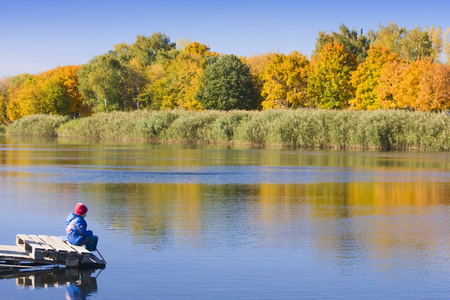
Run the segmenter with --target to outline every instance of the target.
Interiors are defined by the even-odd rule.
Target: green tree
[[[374,41],[374,46],[387,47],[390,51],[399,55],[399,57],[408,61],[414,61],[420,58],[430,57],[434,59],[438,56],[433,49],[433,43],[430,34],[430,30],[422,31],[420,26],[408,31],[405,27],[400,27],[395,23],[390,22],[386,27],[380,25]],[[435,46],[438,46],[438,40],[436,39]]]
[[[82,66],[78,73],[80,82],[80,90],[83,95],[84,100],[86,104],[92,106],[96,112],[120,110],[124,108],[122,100],[123,94],[122,86],[124,85],[123,80],[124,67],[114,55],[109,54],[105,54],[93,58],[86,64]]]
[[[401,40],[400,45],[400,56],[404,59],[410,61],[414,61],[420,58],[425,58],[429,57],[433,59],[435,58],[433,54],[433,45],[431,41],[429,33],[426,31],[422,31],[421,27],[419,26],[407,32],[405,38]]]
[[[195,99],[200,103],[203,109],[231,110],[236,109],[244,109],[248,110],[257,108],[257,97],[255,89],[252,83],[252,78],[248,66],[242,62],[239,58],[234,55],[224,55],[206,69],[204,74],[200,79],[201,86],[195,95]]]
[[[299,107],[306,106],[308,98],[307,95],[307,83],[309,72],[309,62],[306,56],[296,51],[295,51],[287,55],[276,53],[266,67],[262,77],[264,83],[262,91],[263,97],[266,99],[261,103],[264,109],[276,108]]]
[[[155,33],[150,37],[143,35],[136,37],[136,41],[130,45],[123,43],[115,45],[114,49],[105,54],[95,57],[87,64],[82,67],[79,73],[80,81],[80,89],[87,104],[92,105],[95,111],[129,110],[138,109],[143,98],[140,94],[146,91],[145,87],[148,83],[147,69],[158,61],[163,61],[175,47],[175,43],[171,43],[169,37],[161,33]]]
[[[158,56],[175,48],[176,44],[171,42],[169,37],[164,34],[159,32],[160,33],[153,33],[151,37],[148,37],[144,35],[137,36],[135,42],[127,48],[127,52],[129,52],[129,56],[135,58],[144,66],[148,66],[152,64],[157,60]]]
[[[389,22],[387,26],[382,26],[380,23],[374,42],[373,40],[373,45],[382,48],[386,47],[393,53],[401,54],[401,40],[405,38],[407,31],[405,27],[400,27],[395,23]]]
[[[334,32],[329,34],[323,31],[319,32],[319,36],[316,41],[314,54],[317,55],[327,45],[331,43],[332,44],[336,42],[344,46],[346,52],[353,55],[357,58],[359,62],[364,62],[367,56],[367,53],[374,38],[375,37],[373,31],[369,31],[367,35],[360,34],[354,29],[351,30],[343,24],[339,28],[340,33]]]
[[[318,55],[314,55],[311,62],[312,68],[311,73],[308,79],[308,93],[311,99],[318,107],[331,109],[336,108],[344,108],[348,106],[348,101],[354,98],[354,89],[350,82],[351,72],[356,69],[357,63],[356,58],[345,51],[343,45],[336,43],[326,45],[322,51]]]

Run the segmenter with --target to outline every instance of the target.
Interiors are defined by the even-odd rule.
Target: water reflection
[[[47,269],[49,270],[25,271],[4,271],[0,272],[0,279],[10,279],[15,278],[16,284],[18,287],[22,287],[34,290],[42,288],[46,289],[53,288],[58,288],[65,287],[66,291],[66,298],[71,300],[76,299],[87,299],[98,291],[97,282],[97,278],[102,270],[86,269]]]
[[[325,285],[328,291],[353,298],[366,297],[369,289],[373,299],[389,296],[396,286],[404,286],[406,281],[411,292],[404,292],[401,298],[417,295],[438,295],[448,288],[448,228],[450,224],[450,162],[448,153],[309,151],[278,149],[247,149],[238,147],[134,144],[103,141],[38,140],[37,145],[7,137],[0,149],[0,192],[4,211],[15,212],[0,219],[3,230],[0,235],[5,240],[15,235],[18,227],[34,229],[42,224],[43,234],[59,227],[76,202],[87,202],[90,208],[89,223],[95,231],[101,230],[101,244],[111,265],[108,288],[102,288],[102,297],[121,293],[115,283],[127,282],[121,298],[127,298],[129,293],[148,295],[148,278],[153,278],[152,290],[156,299],[173,292],[173,300],[190,288],[191,294],[203,290],[205,299],[213,299],[225,284],[247,292],[244,296],[229,291],[227,299],[251,295],[267,295],[266,299],[285,298],[283,292],[275,295],[269,292],[291,290],[297,295],[309,295],[313,298],[331,298],[329,294],[317,292]],[[71,285],[81,294],[83,290],[81,277]],[[41,222],[44,214],[48,225]],[[357,291],[349,294],[344,291]]]
[[[135,242],[149,245],[154,249],[162,249],[176,245],[187,245],[194,248],[252,248],[268,247],[298,249],[308,245],[322,255],[328,255],[326,249],[343,259],[354,259],[341,253],[357,254],[363,251],[373,253],[394,251],[399,247],[432,248],[439,244],[448,222],[434,214],[449,204],[450,194],[450,185],[446,183],[414,182],[389,183],[346,183],[295,184],[222,185],[186,184],[95,184],[85,185],[77,192],[98,200],[97,209],[103,212],[102,221],[115,230],[129,233]]]

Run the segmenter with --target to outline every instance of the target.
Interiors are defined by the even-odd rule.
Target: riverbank
[[[87,117],[72,120],[62,116],[41,115],[29,116],[16,121],[6,128],[6,135],[24,135],[62,137],[76,137],[102,139],[145,140],[156,142],[209,143],[268,145],[304,148],[321,148],[396,150],[450,151],[450,117],[441,113],[430,113],[389,110],[375,111],[362,111],[302,109],[298,110],[234,111],[204,111],[200,112],[184,111],[143,111],[100,113]]]

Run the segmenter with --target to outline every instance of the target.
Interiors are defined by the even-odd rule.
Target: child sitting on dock
[[[81,203],[77,203],[75,207],[74,213],[69,213],[66,222],[67,228],[66,226],[67,239],[70,244],[80,246],[85,245],[87,250],[92,251],[90,252],[96,251],[98,241],[98,237],[94,235],[92,231],[87,229],[87,224],[84,218],[85,218],[88,209],[85,205]]]

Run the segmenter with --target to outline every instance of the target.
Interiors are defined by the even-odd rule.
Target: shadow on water
[[[65,269],[53,268],[53,269],[25,271],[13,270],[2,270],[0,273],[0,280],[5,279],[16,279],[16,286],[26,288],[33,290],[41,288],[57,288],[66,287],[66,299],[87,299],[98,291],[97,282],[97,278],[103,269]]]

